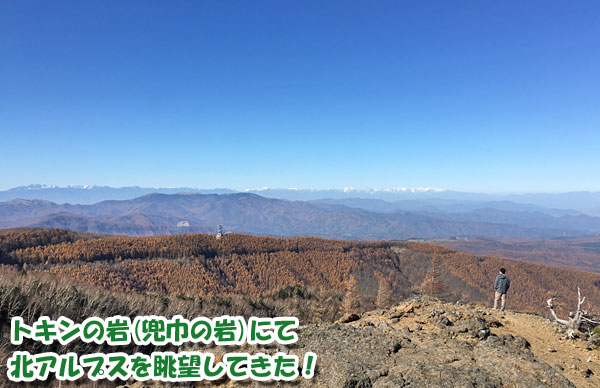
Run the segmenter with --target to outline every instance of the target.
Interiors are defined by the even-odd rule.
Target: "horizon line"
[[[114,186],[98,184],[61,185],[51,184],[29,184],[4,188],[0,188],[0,191],[33,190],[64,189],[73,189],[90,190],[96,188],[123,189],[134,188],[156,190],[209,190],[213,191],[222,190],[226,190],[239,193],[272,191],[311,192],[333,191],[347,193],[380,194],[398,194],[405,193],[409,194],[422,193],[457,193],[481,195],[498,195],[502,196],[519,195],[533,195],[552,194],[556,195],[578,193],[600,193],[600,189],[594,190],[541,191],[498,191],[494,192],[474,191],[433,187],[363,187],[365,188],[349,186],[338,188],[334,187],[312,188],[290,187],[274,187],[266,186],[254,188],[249,188],[239,189],[228,187],[219,187],[205,188],[190,186],[142,186],[138,185],[124,186]]]

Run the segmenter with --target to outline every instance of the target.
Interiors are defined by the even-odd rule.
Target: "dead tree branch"
[[[583,329],[583,326],[591,327],[589,326],[600,324],[600,322],[595,321],[588,315],[586,310],[581,309],[586,297],[582,297],[579,287],[577,290],[578,296],[578,302],[576,312],[570,312],[568,319],[560,319],[555,312],[554,298],[547,299],[547,305],[555,322],[561,325],[567,329],[567,334],[568,338],[573,339],[578,336],[577,332]]]

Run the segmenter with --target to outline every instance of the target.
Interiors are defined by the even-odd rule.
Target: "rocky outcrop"
[[[300,386],[342,387],[346,388],[387,387],[552,387],[575,387],[572,383],[557,370],[535,357],[526,339],[510,335],[495,335],[493,329],[501,324],[481,310],[472,309],[425,299],[416,299],[402,304],[388,311],[380,310],[367,313],[361,319],[347,323],[324,326],[307,326],[301,331],[297,352],[312,351],[319,355],[318,370],[313,381],[302,381]]]
[[[554,333],[543,318],[531,315],[496,311],[469,305],[443,303],[437,300],[421,297],[407,300],[388,310],[376,310],[361,315],[348,315],[334,324],[307,324],[298,330],[299,341],[291,346],[243,347],[244,352],[268,352],[285,351],[302,357],[305,352],[312,351],[318,355],[317,368],[313,379],[298,378],[295,383],[269,383],[245,382],[243,386],[294,387],[384,388],[399,387],[422,388],[435,387],[536,388],[540,387],[566,388],[575,386],[564,374],[568,372],[557,362],[545,361],[535,355],[527,339],[507,332],[505,325],[514,326],[515,319],[523,320],[524,324],[538,325],[552,337]],[[587,368],[576,387],[593,387],[597,383],[592,371]],[[219,385],[234,386],[241,384],[225,380]],[[507,314],[513,314],[512,321],[504,319]],[[138,388],[138,383],[128,386]]]

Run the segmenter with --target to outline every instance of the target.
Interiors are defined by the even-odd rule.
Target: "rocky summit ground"
[[[301,356],[307,351],[313,351],[319,356],[316,376],[310,380],[300,378],[294,383],[235,383],[222,380],[221,385],[232,386],[376,388],[393,387],[483,387],[492,388],[579,387],[600,387],[600,351],[581,340],[567,340],[553,323],[543,317],[507,311],[503,312],[470,304],[446,303],[425,297],[407,300],[387,310],[376,310],[361,315],[349,314],[335,324],[307,325],[299,329],[299,342],[291,347],[269,348],[267,352],[282,350]],[[134,388],[156,386],[146,382],[127,385]],[[242,351],[252,352],[258,349],[248,347]]]

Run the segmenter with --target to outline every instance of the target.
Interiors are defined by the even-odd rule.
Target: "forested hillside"
[[[498,238],[480,237],[467,240],[446,240],[435,242],[449,248],[474,254],[482,254],[513,258],[521,260],[567,268],[576,268],[588,271],[600,273],[600,235],[595,235],[586,237],[545,239],[525,238],[520,239],[512,238]]]
[[[509,307],[521,311],[545,312],[545,300],[555,295],[570,304],[575,299],[577,287],[581,287],[591,310],[600,305],[600,274],[564,269],[488,256],[477,256],[430,244],[411,242],[361,242],[307,238],[274,238],[231,234],[218,239],[211,235],[199,234],[140,238],[86,236],[80,239],[73,237],[52,240],[40,239],[43,234],[69,236],[68,232],[52,230],[13,232],[3,239],[0,248],[4,253],[5,263],[24,269],[24,273],[45,273],[117,291],[133,291],[186,296],[227,295],[257,296],[275,293],[286,287],[297,285],[335,291],[345,296],[348,308],[366,309],[414,294],[432,291],[448,299],[491,303],[492,283],[500,267],[506,267],[513,283],[509,295]]]
[[[5,264],[14,262],[14,258],[11,257],[11,253],[21,249],[39,247],[58,244],[65,242],[73,242],[78,240],[104,237],[101,235],[84,233],[61,229],[46,229],[24,228],[14,229],[0,230],[0,262]]]

